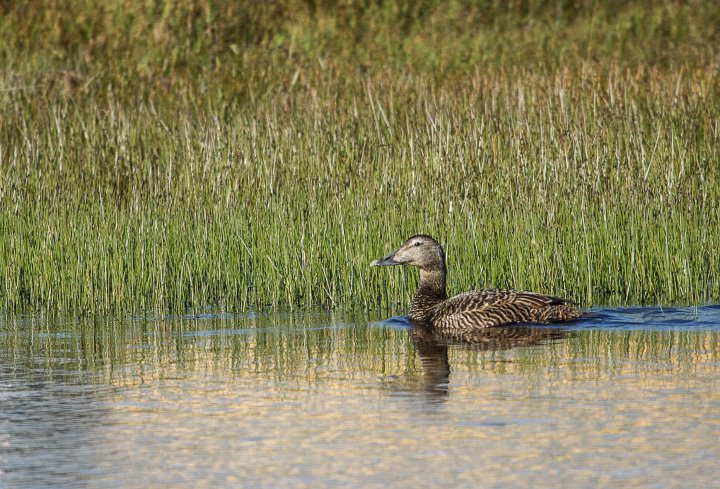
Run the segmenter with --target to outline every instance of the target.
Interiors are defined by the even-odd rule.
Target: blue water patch
[[[381,321],[370,323],[371,326],[383,327],[384,328],[399,329],[403,330],[412,328],[412,325],[407,315],[402,316],[394,316]]]
[[[709,305],[698,307],[637,307],[615,308],[598,308],[591,311],[595,316],[573,323],[573,329],[609,329],[632,330],[710,330],[715,331],[720,330],[720,305]]]

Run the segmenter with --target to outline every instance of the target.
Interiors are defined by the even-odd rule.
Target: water
[[[405,319],[322,314],[228,314],[149,319],[48,320],[25,318],[0,321],[0,487],[536,487],[717,487],[720,467],[720,306],[696,308],[598,310],[598,317],[561,329],[537,326],[441,341],[424,332],[410,330]]]

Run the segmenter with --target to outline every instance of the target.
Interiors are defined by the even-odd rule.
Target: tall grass
[[[483,286],[514,287],[564,295],[588,305],[606,303],[700,303],[720,299],[718,148],[720,97],[714,23],[720,10],[711,2],[698,6],[643,2],[613,10],[563,2],[546,11],[531,2],[518,11],[490,2],[474,9],[459,1],[446,8],[429,1],[423,11],[409,3],[337,6],[288,2],[299,14],[245,5],[236,12],[213,2],[179,3],[158,11],[131,2],[95,9],[70,2],[71,8],[8,7],[0,23],[3,71],[0,87],[0,307],[80,313],[215,306],[242,309],[319,306],[403,310],[415,285],[413,273],[368,270],[367,264],[418,232],[434,233],[447,247],[452,292]]]

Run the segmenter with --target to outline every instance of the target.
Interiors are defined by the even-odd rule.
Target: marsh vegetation
[[[208,306],[247,309],[310,307],[403,309],[414,286],[412,274],[374,274],[368,262],[411,234],[426,232],[438,236],[448,250],[450,291],[489,286],[528,289],[562,295],[585,304],[652,303],[703,303],[720,298],[720,169],[720,85],[718,81],[720,8],[716,2],[519,2],[319,2],[207,2],[171,1],[165,5],[125,1],[94,7],[81,1],[12,3],[0,7],[0,309],[74,313],[182,309]]]

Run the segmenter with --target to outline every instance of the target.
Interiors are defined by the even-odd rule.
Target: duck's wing
[[[506,289],[487,289],[464,293],[451,298],[438,305],[433,314],[431,321],[434,326],[441,330],[449,330],[472,329],[504,325],[519,322],[548,322],[565,321],[581,317],[582,313],[566,305],[568,301],[558,297],[529,292]]]

